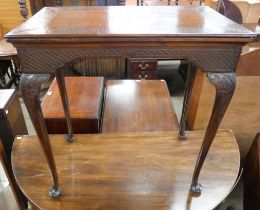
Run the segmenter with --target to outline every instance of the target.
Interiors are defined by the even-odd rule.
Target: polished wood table
[[[18,59],[16,47],[15,49],[14,46],[6,41],[6,39],[2,38],[0,38],[0,62],[3,61],[9,61],[10,63],[8,66],[9,69],[10,67],[10,72],[8,76],[9,78],[9,80],[7,84],[5,80],[6,73],[5,75],[3,75],[4,78],[0,78],[4,80],[4,82],[1,81],[2,85],[0,83],[1,88],[10,88],[13,83],[16,85],[18,84],[19,80],[19,74],[18,70],[20,67],[19,59]]]
[[[50,199],[46,191],[51,182],[51,174],[48,169],[43,151],[36,136],[23,136],[21,140],[16,140],[13,147],[12,160],[13,170],[19,185],[24,193],[33,204],[41,209],[49,210],[58,209],[66,210],[71,209],[134,210],[160,210],[164,209],[185,210],[212,210],[227,196],[234,185],[239,171],[240,156],[238,146],[232,132],[228,130],[220,130],[217,134],[207,157],[201,173],[201,182],[205,189],[199,197],[190,192],[190,186],[194,165],[203,140],[204,131],[191,131],[189,135],[190,141],[179,141],[177,131],[171,132],[122,133],[102,134],[81,134],[75,135],[74,142],[70,144],[64,141],[63,135],[49,135],[60,178],[61,196],[56,199]]]
[[[179,131],[179,123],[173,107],[172,101],[165,81],[159,80],[107,80],[106,85],[104,100],[102,123],[102,133],[129,132],[143,132],[166,131]]]
[[[199,193],[203,190],[198,180],[203,163],[228,105],[232,97],[236,84],[235,68],[243,45],[255,39],[255,34],[230,20],[208,7],[193,6],[189,7],[159,7],[66,7],[44,8],[26,22],[11,31],[5,36],[17,49],[24,75],[21,84],[24,100],[47,158],[53,177],[54,183],[50,195],[54,197],[59,195],[58,178],[51,147],[44,123],[37,98],[40,85],[47,77],[38,76],[38,74],[54,73],[58,68],[66,63],[76,62],[79,58],[119,57],[130,58],[185,59],[190,63],[188,73],[180,132],[180,139],[187,139],[185,132],[186,111],[188,106],[192,87],[197,68],[199,67],[208,74],[209,81],[216,87],[216,97],[211,118],[200,150],[191,183],[191,190]],[[61,72],[57,76],[62,91],[64,86]],[[61,95],[66,106],[66,91]]]

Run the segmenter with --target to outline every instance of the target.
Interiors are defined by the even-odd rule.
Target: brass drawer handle
[[[142,80],[146,80],[148,77],[148,75],[143,71],[142,70],[141,74],[138,75],[139,79]]]
[[[149,66],[149,64],[144,64],[146,65],[142,64],[139,64],[139,66],[142,71],[147,69]]]

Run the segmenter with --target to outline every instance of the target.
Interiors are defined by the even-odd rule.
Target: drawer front
[[[132,72],[129,78],[139,80],[151,80],[156,79],[156,73],[152,71],[135,71],[137,72]]]
[[[157,60],[151,59],[145,59],[147,60],[139,59],[129,59],[128,72],[128,78],[135,79],[156,79],[157,64]]]

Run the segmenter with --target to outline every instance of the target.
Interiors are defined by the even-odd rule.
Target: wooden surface
[[[6,39],[2,38],[2,40],[0,37],[0,60],[1,58],[1,57],[8,56],[15,56],[17,55],[17,51],[13,46],[13,45],[7,42]]]
[[[190,7],[160,7],[74,7],[56,8],[58,7],[49,8],[45,8],[35,15],[27,22],[8,33],[6,37],[10,38],[25,37],[34,37],[38,40],[44,37],[58,37],[62,39],[70,37],[93,37],[95,34],[95,38],[110,37],[116,37],[129,36],[128,39],[130,38],[147,36],[147,39],[154,37],[159,37],[163,34],[171,38],[182,38],[182,41],[189,34],[189,40],[200,41],[202,37],[208,41],[213,37],[227,38],[229,42],[235,42],[239,40],[243,41],[251,40],[253,34],[244,28],[219,14],[208,7],[202,7],[198,6]],[[40,21],[41,25],[34,25]],[[77,21],[83,19],[90,21]],[[162,38],[166,39],[167,37]]]
[[[0,92],[0,128],[1,132],[0,133],[0,137],[2,140],[5,150],[5,152],[9,158],[10,160],[11,151],[13,142],[16,135],[25,135],[27,134],[27,130],[19,99],[19,98],[15,90],[16,89],[1,89]]]
[[[6,0],[1,0],[0,3],[0,14],[1,14],[0,18],[0,22],[2,25],[4,34],[11,30],[22,23],[23,18],[22,17],[20,14],[18,1],[16,0],[12,0],[4,1]],[[27,4],[27,6],[29,9],[30,11],[30,7],[29,0],[26,0]]]
[[[259,71],[250,71],[258,68],[260,64],[259,64],[252,69],[247,73],[253,72],[250,76],[245,76],[246,72],[243,72],[242,69],[238,70],[240,72],[244,74],[241,76],[237,76],[237,87],[234,94],[233,98],[220,126],[220,128],[225,128],[232,129],[238,141],[241,150],[241,154],[243,158],[245,157],[253,139],[260,126],[260,115],[259,111],[260,101],[260,95],[256,93],[260,92],[260,78]],[[205,129],[207,125],[212,110],[212,106],[214,101],[214,97],[213,95],[215,91],[213,86],[209,82],[205,75],[200,71],[197,75],[194,88],[192,94],[191,105],[188,112],[188,123],[191,129]],[[259,63],[258,57],[253,59],[252,63]],[[238,67],[241,65],[239,63]]]
[[[65,77],[65,82],[69,100],[70,109],[72,120],[72,124],[74,133],[94,133],[99,132],[100,128],[101,112],[103,100],[103,77]],[[65,118],[57,83],[55,78],[50,87],[41,104],[44,118],[46,123],[47,128],[49,133],[67,133],[67,126]]]
[[[1,97],[0,104],[0,109],[5,109],[10,101],[12,97],[12,96],[15,92],[15,89],[4,89],[0,91],[0,99]]]
[[[260,193],[260,133],[257,133],[257,134],[246,157],[244,168],[244,209],[257,210],[259,210],[260,205],[260,201],[259,197]]]
[[[17,48],[23,73],[32,74],[40,74],[53,73],[59,67],[77,58],[84,57],[105,57],[175,59],[186,59],[207,72],[213,72],[212,80],[220,94],[224,89],[224,93],[219,95],[218,100],[219,107],[215,106],[214,111],[215,115],[211,118],[211,124],[207,130],[204,142],[207,146],[202,148],[198,161],[197,165],[201,166],[217,130],[228,102],[231,97],[235,82],[235,68],[243,45],[253,40],[256,35],[207,7],[159,7],[81,7],[51,8],[44,8],[27,22],[8,33],[5,37]],[[57,180],[54,163],[46,134],[42,124],[37,124],[41,118],[41,113],[37,112],[38,104],[31,101],[37,96],[37,82],[39,78],[27,75],[21,85],[24,94],[25,102],[32,118],[47,156],[54,176],[53,180]],[[194,174],[198,174],[201,167],[197,167]],[[225,106],[220,105],[224,100]]]
[[[204,131],[189,132],[190,139],[186,141],[178,141],[178,132],[138,133],[83,135],[76,135],[74,143],[70,144],[66,143],[62,135],[51,135],[50,137],[60,179],[60,185],[63,195],[57,200],[49,198],[47,190],[51,181],[50,172],[40,146],[39,142],[35,136],[25,136],[20,140],[15,141],[12,156],[13,170],[20,187],[33,203],[44,209],[139,209],[176,209],[180,210],[184,209],[197,210],[212,209],[226,197],[232,188],[238,174],[240,157],[238,147],[232,133],[226,129],[218,132],[201,173],[201,182],[204,187],[203,193],[195,198],[190,192],[191,177],[203,137]]]
[[[165,81],[157,80],[107,80],[106,85],[105,98],[104,105],[102,129],[102,133],[121,132],[133,132],[144,131],[148,132],[155,131],[174,131],[179,129],[179,124],[172,103]]]
[[[186,59],[190,60],[203,69],[208,72],[230,72],[235,71],[236,62],[242,46],[246,43],[252,41],[256,35],[244,28],[219,14],[210,8],[197,6],[187,7],[177,7],[158,6],[154,7],[63,7],[45,8],[31,18],[25,23],[19,26],[4,36],[17,47],[23,73],[54,73],[55,69],[78,58],[95,58],[100,57],[105,58],[112,57],[121,58]],[[87,21],[78,21],[79,19]],[[50,44],[43,44],[46,42]]]
[[[8,159],[5,152],[2,142],[1,138],[0,141],[0,189],[0,209],[5,209],[18,210],[18,209],[22,210],[22,206],[20,202],[19,201],[19,197],[17,193],[21,193],[14,190],[19,190],[19,189],[15,181],[11,168],[11,163]],[[5,187],[5,182],[2,181],[6,178],[7,185]]]

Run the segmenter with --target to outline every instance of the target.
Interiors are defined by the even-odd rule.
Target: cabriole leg
[[[214,105],[211,116],[205,135],[199,154],[196,164],[192,180],[191,191],[198,193],[202,193],[202,186],[198,182],[199,175],[203,164],[210,147],[215,136],[218,128],[222,120],[226,110],[230,102],[234,92],[236,85],[236,77],[235,73],[208,73],[208,78],[211,83],[215,86],[216,90],[216,95]]]
[[[53,184],[50,188],[48,192],[49,196],[53,198],[60,196],[61,192],[60,192],[57,172],[54,158],[48,134],[44,120],[40,103],[39,94],[42,83],[49,81],[49,75],[39,75],[27,74],[23,74],[21,78],[21,91],[23,98],[24,102],[26,106],[39,140],[45,155],[52,175]]]

